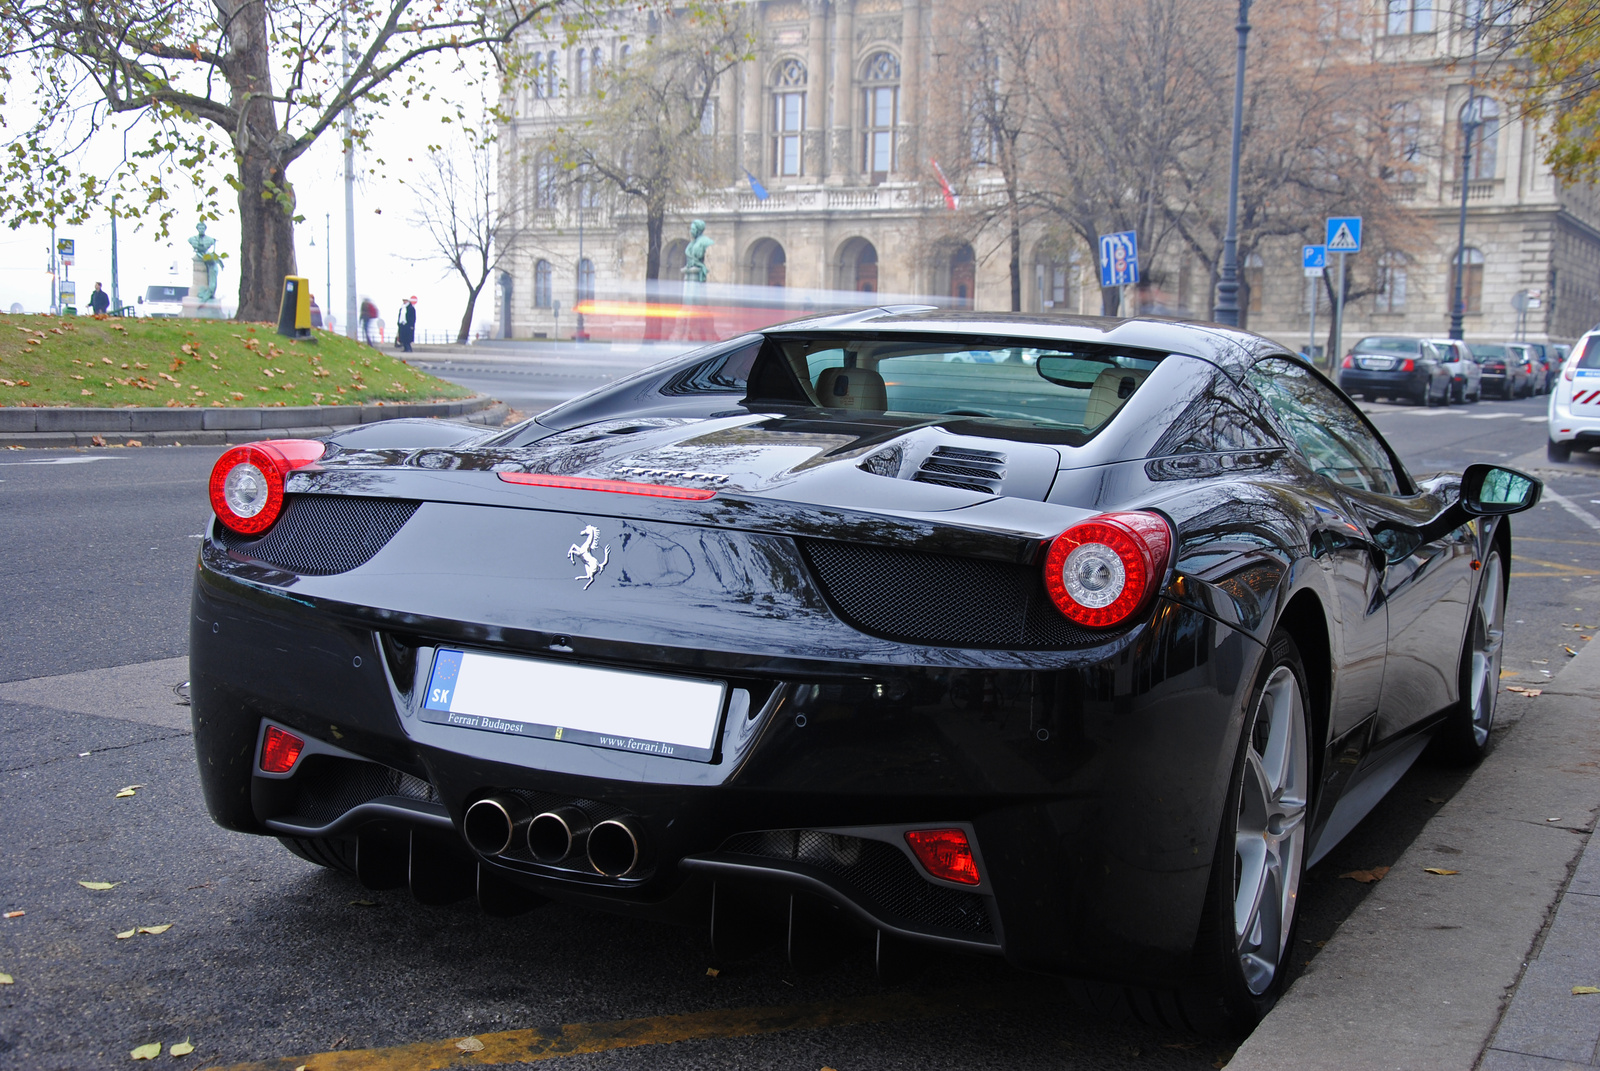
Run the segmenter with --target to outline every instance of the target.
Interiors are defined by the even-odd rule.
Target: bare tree
[[[976,8],[944,8],[950,17],[935,31],[934,40],[959,44],[959,49],[934,56],[936,84],[961,86],[959,93],[936,94],[932,103],[931,140],[949,163],[948,172],[965,187],[963,210],[980,232],[997,223],[1003,227],[1009,256],[1010,309],[1022,310],[1022,229],[1032,197],[1025,185],[1024,165],[1037,115],[1034,67],[1039,57],[1042,25],[1038,0],[995,0]]]
[[[568,173],[581,198],[588,183],[602,182],[621,198],[635,202],[644,212],[646,228],[646,280],[658,280],[666,216],[708,187],[726,184],[732,172],[726,139],[717,139],[715,103],[719,78],[749,57],[753,46],[750,11],[741,3],[729,2],[651,12],[651,31],[641,48],[632,49],[627,63],[597,76],[597,91],[583,99],[568,123],[556,130],[550,147]]]
[[[432,248],[410,260],[447,264],[447,274],[459,275],[468,290],[467,301],[457,333],[457,343],[466,343],[470,337],[476,303],[485,285],[515,245],[521,233],[521,213],[514,182],[506,184],[510,189],[494,190],[493,142],[488,139],[475,139],[467,152],[430,151],[427,168],[415,182],[418,200],[410,219],[426,237]]]
[[[566,33],[596,17],[587,0],[337,0],[121,0],[113,5],[84,0],[0,0],[0,84],[21,73],[33,87],[37,114],[10,142],[1,169],[0,216],[13,224],[38,219],[80,222],[117,192],[119,215],[154,219],[163,235],[177,207],[171,183],[189,181],[206,219],[220,214],[211,164],[232,168],[225,178],[236,191],[241,224],[240,319],[269,319],[276,314],[282,277],[295,273],[293,191],[287,169],[350,110],[358,114],[354,137],[360,141],[377,110],[436,92],[423,63],[434,58],[463,69],[482,50],[508,74],[515,74],[519,53],[506,47],[528,26],[559,24]],[[97,174],[79,155],[100,134],[125,134],[142,122],[148,140],[109,175]],[[341,39],[350,36],[349,68],[341,62]]]

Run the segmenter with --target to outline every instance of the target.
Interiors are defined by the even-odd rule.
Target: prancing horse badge
[[[602,556],[598,558],[592,553],[600,539],[599,529],[593,525],[587,525],[582,529],[580,542],[571,545],[567,554],[570,563],[576,564],[582,558],[584,573],[573,579],[585,582],[584,590],[588,589],[604,569],[609,560],[609,545],[602,548]]]

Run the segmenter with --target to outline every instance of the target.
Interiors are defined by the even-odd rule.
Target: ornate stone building
[[[1004,235],[977,231],[968,212],[951,212],[931,168],[924,124],[958,87],[933,84],[934,58],[943,47],[932,28],[952,0],[756,0],[760,44],[754,57],[720,80],[708,126],[730,151],[729,186],[710,191],[668,226],[661,276],[669,283],[678,277],[688,218],[703,217],[716,244],[708,259],[712,281],[922,296],[991,309],[1009,308],[1010,286]],[[1443,335],[1448,328],[1461,180],[1461,113],[1468,100],[1469,20],[1485,0],[1318,0],[1343,3],[1372,62],[1404,66],[1413,97],[1396,103],[1400,131],[1416,145],[1417,167],[1395,191],[1421,222],[1403,248],[1368,229],[1365,251],[1351,261],[1362,295],[1347,308],[1344,338],[1382,332]],[[1541,163],[1535,137],[1506,102],[1477,94],[1481,114],[1467,186],[1466,333],[1470,339],[1571,339],[1600,321],[1600,203],[1592,187],[1562,188]],[[643,219],[627,205],[592,193],[562,194],[538,148],[581,98],[594,93],[606,66],[623,60],[642,27],[620,27],[573,44],[529,42],[545,61],[545,76],[506,106],[516,116],[501,136],[503,176],[525,186],[528,223],[497,296],[496,324],[518,338],[570,336],[578,297],[641,292],[645,264]],[[1248,288],[1247,326],[1298,348],[1306,344],[1310,296],[1297,239],[1265,245],[1242,266]],[[1034,223],[1023,231],[1023,309],[1098,314],[1100,298],[1094,252],[1059,241]],[[1136,296],[1147,312],[1209,318],[1214,280],[1191,258],[1170,254],[1146,273],[1165,282]],[[1538,307],[1519,317],[1511,302],[1519,291],[1538,291]],[[1326,293],[1318,308],[1319,344],[1326,336]],[[981,196],[985,181],[969,171],[966,189]],[[770,194],[759,198],[746,171]]]

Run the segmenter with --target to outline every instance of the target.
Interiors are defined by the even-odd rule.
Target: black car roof
[[[951,310],[927,306],[887,306],[799,319],[764,329],[768,334],[880,332],[884,333],[980,335],[1051,342],[1076,341],[1192,355],[1212,362],[1237,375],[1252,362],[1266,355],[1293,356],[1285,347],[1261,336],[1213,324],[1152,317],[1125,318]]]

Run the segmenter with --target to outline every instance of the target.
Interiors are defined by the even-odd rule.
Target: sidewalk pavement
[[[1533,700],[1502,691],[1499,709],[1526,703],[1521,720],[1504,733],[1468,782],[1437,814],[1227,1064],[1229,1071],[1427,1069],[1505,1071],[1600,1066],[1600,995],[1573,995],[1573,985],[1600,986],[1600,847],[1587,851],[1600,799],[1600,650],[1600,640],[1583,649]],[[1456,872],[1438,876],[1426,867]]]

